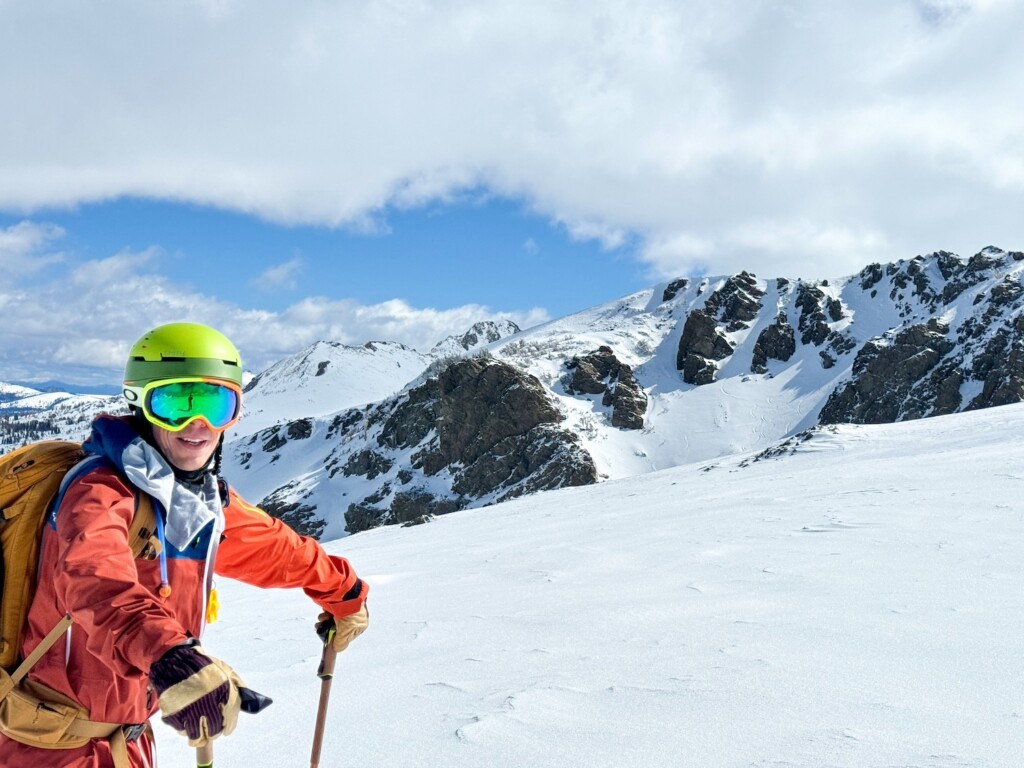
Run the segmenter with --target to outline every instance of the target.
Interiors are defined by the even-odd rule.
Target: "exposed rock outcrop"
[[[463,504],[448,498],[438,498],[427,490],[414,489],[394,494],[387,509],[383,509],[378,505],[387,499],[388,493],[376,494],[358,503],[351,504],[345,514],[348,529],[353,532],[369,529],[387,524],[407,524],[423,522],[439,515],[449,513],[464,508]]]
[[[871,295],[873,299],[877,292],[873,288],[884,278],[884,273],[881,265],[877,263],[873,263],[863,269],[859,275],[861,289],[865,291],[873,291]]]
[[[714,317],[700,310],[694,310],[688,315],[679,344],[676,361],[676,368],[682,371],[684,381],[691,384],[701,385],[713,382],[717,369],[715,363],[731,355],[733,351],[732,345],[718,327]]]
[[[974,360],[971,370],[972,377],[983,382],[982,391],[967,404],[966,410],[1002,405],[1024,401],[1024,315],[1019,315],[996,331],[989,342]]]
[[[983,282],[993,268],[997,267],[1002,261],[1003,252],[999,249],[989,246],[973,256],[965,264],[951,254],[941,253],[947,257],[947,265],[942,274],[948,281],[943,290],[941,296],[942,302],[948,304],[969,289]]]
[[[307,503],[300,493],[298,501],[292,497],[296,490],[296,483],[291,483],[274,492],[260,502],[260,508],[272,516],[280,519],[301,535],[319,538],[326,526],[326,522],[317,515],[317,506]]]
[[[831,395],[819,415],[820,423],[885,423],[922,416],[920,404],[915,404],[910,397],[913,390],[954,346],[947,336],[949,328],[933,320],[925,324],[912,326],[896,334],[890,339],[875,339],[865,344],[854,360],[851,381]]]
[[[755,343],[751,367],[753,373],[763,374],[768,372],[767,361],[771,359],[785,362],[789,360],[796,351],[796,344],[795,331],[784,312],[780,312],[773,323],[762,330]]]
[[[613,426],[625,429],[642,429],[648,401],[646,394],[634,375],[630,366],[618,360],[611,348],[602,345],[597,351],[584,356],[575,356],[565,366],[573,373],[565,389],[570,394],[582,393],[602,396],[602,405],[612,408],[611,421]]]
[[[394,464],[393,461],[379,452],[367,447],[355,453],[351,454],[341,471],[347,476],[361,475],[371,480],[382,474],[389,472]]]
[[[361,428],[368,433],[376,429],[376,448],[355,454],[344,465],[344,471],[363,475],[370,479],[389,477],[393,469],[382,460],[386,455],[407,455],[411,471],[403,467],[404,477],[394,479],[412,487],[396,491],[390,481],[384,482],[370,496],[349,505],[346,517],[348,530],[355,531],[384,524],[404,523],[461,509],[479,502],[499,501],[535,491],[595,483],[598,476],[593,461],[574,434],[558,426],[562,418],[537,379],[508,364],[482,357],[457,361],[423,384],[408,391],[397,401],[377,405],[345,430],[350,435]]]
[[[747,328],[752,321],[756,319],[762,306],[760,299],[764,296],[764,291],[758,287],[755,276],[743,270],[738,274],[730,277],[706,300],[704,309],[705,313],[716,318],[730,332]]]
[[[798,328],[801,334],[800,341],[803,345],[826,346],[818,352],[824,369],[834,367],[838,357],[852,351],[856,346],[856,341],[848,335],[834,330],[832,324],[838,323],[846,317],[842,303],[839,299],[826,293],[817,285],[799,283],[797,290],[796,306],[800,309]],[[874,279],[869,266],[867,280]],[[820,285],[828,288],[828,281],[823,281]]]
[[[827,339],[831,331],[823,309],[827,297],[822,290],[816,286],[801,283],[798,287],[796,305],[800,310],[800,315],[798,321],[798,328],[801,334],[800,342],[805,345],[812,344],[819,346]]]
[[[676,297],[678,293],[686,289],[689,284],[689,280],[685,278],[680,278],[672,281],[667,285],[663,292],[662,299],[662,303],[670,301]]]

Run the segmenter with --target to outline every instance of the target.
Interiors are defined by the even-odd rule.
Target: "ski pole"
[[[311,768],[318,768],[319,764],[331,686],[337,654],[329,640],[325,643],[321,661],[317,674],[321,681],[321,689],[311,756]]]
[[[207,744],[196,748],[197,764],[197,768],[212,768],[213,764],[213,752],[212,743],[208,742]]]
[[[240,698],[240,710],[247,713],[256,714],[272,703],[272,699],[246,687],[240,687],[238,691]],[[213,768],[213,751],[212,740],[196,748],[197,768]]]

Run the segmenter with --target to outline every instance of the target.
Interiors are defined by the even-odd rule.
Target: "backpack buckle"
[[[124,735],[126,742],[133,742],[139,739],[146,730],[148,726],[148,723],[142,723],[140,724],[130,724],[122,725],[121,729]]]

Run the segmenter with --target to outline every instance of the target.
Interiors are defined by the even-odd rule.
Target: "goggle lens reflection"
[[[238,392],[234,389],[219,383],[203,381],[169,383],[157,386],[148,391],[144,403],[144,410],[148,418],[159,425],[174,429],[180,429],[195,418],[204,418],[213,429],[222,429],[230,425],[238,416],[240,401]]]

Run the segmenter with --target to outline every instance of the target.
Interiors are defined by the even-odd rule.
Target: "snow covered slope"
[[[0,382],[0,403],[10,402],[15,400],[40,394],[39,390],[15,384]]]
[[[317,417],[380,400],[397,392],[408,382],[417,377],[432,359],[404,345],[388,342],[369,342],[361,346],[351,346],[333,342],[321,341],[293,356],[281,360],[248,382],[244,398],[244,415],[238,426],[227,436],[232,439],[251,434],[274,424],[307,417]]]
[[[488,347],[495,356],[517,363],[548,385],[604,476],[614,478],[759,448],[813,425],[832,396],[860,373],[861,351],[907,347],[893,342],[902,331],[934,327],[935,349],[908,348],[907,356],[925,359],[919,370],[899,371],[897,358],[881,391],[907,377],[906,392],[893,385],[888,421],[996,403],[974,398],[996,380],[1022,377],[1024,369],[1014,352],[1022,343],[1024,254],[988,248],[966,260],[943,251],[887,265],[872,264],[857,275],[811,282],[781,278],[764,280],[748,274],[676,280],[531,329]],[[642,431],[615,429],[600,396],[568,392],[566,362],[605,346],[630,368],[649,399]],[[766,353],[758,369],[758,347],[766,348],[772,331],[789,334],[789,349]],[[941,399],[930,389],[947,388],[946,411],[935,405]],[[864,421],[850,409],[837,409],[843,421]],[[998,403],[1019,401],[1024,395],[1016,383],[1014,393]],[[688,367],[696,361],[695,377],[688,379]],[[917,409],[903,408],[907,401],[919,403]],[[706,355],[713,346],[721,357]]]
[[[379,528],[327,544],[329,551],[349,557],[371,585],[371,627],[338,662],[322,766],[457,768],[624,768],[781,768],[901,766],[907,768],[1013,768],[1024,753],[1024,653],[1024,511],[1024,404],[891,425],[819,427],[759,455],[731,456],[587,487],[544,493],[483,509],[454,513],[425,526]],[[234,665],[251,686],[275,698],[270,711],[242,720],[235,734],[216,743],[218,765],[301,765],[308,754],[319,687],[315,672],[320,650],[311,628],[318,610],[299,592],[265,592],[221,580],[222,621],[209,629],[205,647]],[[163,765],[189,765],[193,756],[183,740],[158,723]]]
[[[34,441],[46,439],[82,440],[86,436],[88,426],[98,413],[127,413],[127,408],[119,396],[70,394],[66,392],[43,392],[26,387],[0,383],[0,454]]]

